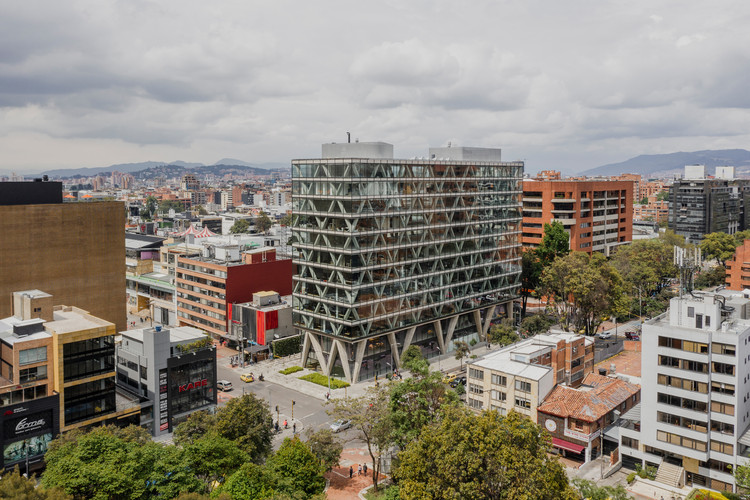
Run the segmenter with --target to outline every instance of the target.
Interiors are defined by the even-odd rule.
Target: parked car
[[[464,385],[466,385],[467,381],[465,376],[459,376],[461,377],[457,377],[450,382],[449,385],[453,388],[457,387],[459,384]]]
[[[248,373],[246,373],[241,375],[241,377],[240,377],[242,381],[248,383],[248,382],[252,382],[256,379],[255,378],[252,372]]]
[[[351,422],[348,420],[338,420],[336,421],[330,425],[332,432],[337,433],[347,429],[351,427]]]
[[[601,332],[596,335],[598,339],[607,340],[612,339],[613,335],[611,332],[606,332],[605,330],[605,332]]]
[[[443,378],[442,380],[444,384],[445,383],[450,384],[457,376],[457,374],[446,374]]]
[[[229,391],[233,389],[232,383],[230,381],[224,380],[218,380],[217,382],[217,386],[218,390],[223,391]]]
[[[638,332],[630,331],[629,331],[625,333],[625,335],[627,340],[639,341],[640,340],[640,336]]]

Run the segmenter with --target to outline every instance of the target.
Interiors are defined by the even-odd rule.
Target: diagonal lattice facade
[[[293,217],[292,242],[297,269],[293,287],[295,326],[305,334],[303,356],[308,364],[319,364],[325,373],[340,371],[348,380],[356,380],[398,365],[398,355],[413,342],[445,353],[451,349],[451,341],[467,336],[482,339],[499,304],[506,310],[518,291],[520,274],[520,203],[523,162],[512,163],[440,160],[397,160],[386,158],[332,158],[293,161]]]

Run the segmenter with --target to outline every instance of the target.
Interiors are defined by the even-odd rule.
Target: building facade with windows
[[[674,181],[669,190],[669,214],[668,227],[676,233],[685,237],[688,243],[700,243],[704,235],[714,232],[723,232],[730,235],[750,227],[750,211],[746,212],[745,208],[750,200],[750,179],[734,179],[733,167],[723,167],[729,168],[721,178],[707,178],[704,165],[691,165],[685,167],[684,177]]]
[[[27,290],[13,293],[12,300],[14,315],[0,321],[0,414],[3,451],[3,466],[8,467],[18,464],[23,471],[26,462],[32,472],[42,467],[43,455],[49,442],[61,432],[77,428],[103,424],[126,425],[137,422],[138,400],[116,391],[114,380],[114,324],[93,316],[81,309],[67,306],[53,306],[53,296],[40,290]]]
[[[612,248],[632,241],[633,197],[634,182],[629,180],[564,180],[537,178],[539,179],[523,179],[523,208],[522,241],[524,248],[536,248],[541,243],[544,232],[544,225],[556,221],[562,223],[569,236],[569,243],[571,251],[594,252],[601,252],[609,255]]]
[[[742,245],[738,246],[732,259],[726,262],[726,287],[730,290],[741,291],[746,289],[750,289],[750,240],[745,240]]]
[[[494,351],[468,363],[467,392],[467,405],[475,409],[494,409],[505,415],[511,409],[528,416],[533,420],[537,421],[537,408],[557,384],[567,384],[574,387],[580,385],[585,376],[593,372],[594,350],[594,340],[583,336],[564,332],[557,332],[533,337]]]
[[[204,246],[202,255],[197,257],[176,256],[176,284],[177,320],[180,326],[194,326],[207,332],[216,338],[228,337],[231,330],[232,312],[232,304],[250,302],[254,293],[266,290],[276,290],[284,296],[292,293],[292,259],[277,259],[276,250],[270,247],[264,247],[246,251],[238,245],[226,245],[208,245]]]
[[[624,437],[620,449],[624,461],[667,469],[672,468],[679,483],[721,490],[733,490],[735,485],[731,470],[738,465],[747,463],[750,456],[750,388],[747,365],[750,354],[750,300],[726,291],[722,293],[693,293],[671,299],[668,312],[644,323],[642,330],[642,398],[639,423],[628,418],[620,433]]]
[[[195,411],[214,409],[217,403],[217,391],[216,350],[210,337],[197,328],[185,327],[164,328],[157,327],[138,329],[121,332],[121,341],[117,347],[117,386],[141,399],[140,414],[140,424],[156,437],[173,431],[175,427]]]
[[[323,159],[293,160],[293,212],[292,243],[296,267],[293,300],[295,326],[303,335],[303,361],[306,366],[319,366],[323,372],[356,381],[384,373],[399,364],[400,354],[412,344],[421,345],[428,357],[453,350],[453,341],[484,338],[492,318],[500,314],[512,316],[512,301],[518,294],[520,271],[519,211],[523,162],[500,162],[500,149],[472,148],[431,148],[429,159],[393,159],[393,145],[382,143],[323,144]]]

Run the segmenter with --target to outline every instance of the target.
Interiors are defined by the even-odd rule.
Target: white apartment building
[[[750,358],[750,302],[747,298],[724,291],[720,293],[691,293],[672,299],[667,312],[645,323],[642,330],[642,380],[641,405],[623,415],[620,430],[620,448],[625,466],[638,463],[660,467],[656,480],[677,485],[683,484],[732,491],[735,483],[731,472],[734,466],[747,463],[750,440],[750,379],[748,365]]]

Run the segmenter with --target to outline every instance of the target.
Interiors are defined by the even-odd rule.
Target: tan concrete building
[[[125,258],[125,208],[122,202],[62,203],[62,183],[50,182],[17,182],[13,183],[0,183],[0,244],[0,318],[12,315],[10,296],[16,290],[41,289],[54,296],[57,302],[84,308],[96,316],[114,323],[119,330],[126,328]]]
[[[579,335],[562,332],[536,336],[497,350],[467,364],[468,369],[467,386],[467,404],[474,409],[493,409],[503,415],[512,409],[537,421],[537,408],[557,384],[565,383],[571,386],[579,386],[586,373],[593,373],[593,339]]]

